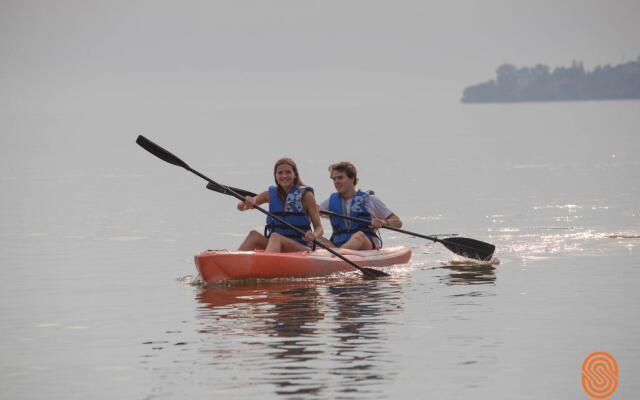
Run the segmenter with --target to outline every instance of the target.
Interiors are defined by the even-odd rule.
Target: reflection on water
[[[400,288],[396,285],[388,286],[381,291],[376,282],[367,281],[365,282],[355,282],[329,286],[328,291],[333,302],[335,311],[333,332],[332,336],[339,341],[334,345],[335,351],[334,359],[338,364],[331,374],[339,376],[344,381],[341,392],[346,393],[357,390],[363,391],[364,385],[379,384],[393,377],[393,372],[380,368],[379,363],[385,360],[386,351],[384,344],[384,336],[381,329],[386,322],[384,316],[401,311],[401,300],[399,296]]]
[[[329,280],[266,282],[204,288],[197,295],[197,301],[202,304],[198,317],[202,322],[200,354],[205,355],[203,362],[221,372],[231,368],[244,372],[233,382],[225,381],[215,373],[202,385],[211,385],[272,392],[284,398],[338,398],[350,399],[375,397],[385,383],[394,378],[387,347],[384,326],[390,323],[388,317],[402,311],[401,283],[391,279],[374,281],[333,281]]]
[[[451,272],[447,275],[442,277],[443,282],[448,285],[474,285],[495,284],[496,279],[495,266],[491,264],[472,264],[461,265],[453,264],[449,264],[442,266]]]

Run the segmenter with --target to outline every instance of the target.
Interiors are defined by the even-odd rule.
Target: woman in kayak
[[[323,235],[323,230],[312,187],[304,186],[301,180],[295,162],[290,158],[282,158],[275,163],[274,170],[275,186],[270,186],[268,190],[261,193],[254,197],[248,195],[243,202],[238,203],[237,210],[244,211],[250,209],[255,205],[269,203],[269,212],[283,219],[290,224],[305,232],[304,236],[268,216],[264,233],[264,235],[252,229],[238,249],[240,251],[264,250],[268,252],[285,252],[308,251],[313,247],[313,240]],[[310,230],[313,224],[313,231]]]

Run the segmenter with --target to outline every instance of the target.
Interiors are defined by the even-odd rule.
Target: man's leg
[[[341,248],[355,250],[370,250],[374,249],[373,243],[371,241],[362,231],[358,231],[352,235],[348,241],[341,246]]]

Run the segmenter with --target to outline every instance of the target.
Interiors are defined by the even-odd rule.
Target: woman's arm
[[[265,191],[254,197],[250,196],[246,196],[244,202],[239,202],[237,206],[237,210],[244,211],[253,208],[254,205],[260,205],[269,202],[269,191]]]
[[[323,233],[324,233],[319,214],[318,207],[312,191],[308,191],[304,193],[302,201],[305,210],[312,223],[314,229],[313,234],[314,238],[322,237]]]

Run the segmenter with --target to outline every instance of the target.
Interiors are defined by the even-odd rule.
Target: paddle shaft
[[[461,238],[441,239],[435,236],[424,235],[417,233],[393,227],[387,225],[383,225],[382,228],[406,234],[413,236],[422,238],[443,244],[448,245],[455,245],[456,247],[460,247],[470,249],[477,249],[473,246],[466,245],[458,241],[459,239],[464,240],[472,240],[472,239]],[[367,224],[371,222],[364,219],[344,215],[325,210],[320,210],[320,213],[327,215],[334,216],[345,219]],[[484,243],[482,242],[474,241],[478,243]],[[455,243],[451,242],[455,241]]]
[[[383,228],[402,233],[422,238],[434,241],[435,242],[442,241],[434,236],[429,236],[416,233],[393,227],[384,224],[381,228]],[[348,216],[341,214],[336,213],[326,210],[320,210],[321,214],[338,217],[344,219],[362,223],[366,224],[370,224],[372,222],[367,220],[355,217]]]
[[[404,230],[399,228],[395,228],[387,225],[383,225],[382,228],[426,239],[436,242],[441,241],[437,237],[424,235]],[[237,189],[232,187],[215,184],[223,190],[216,190],[216,188],[209,188],[226,194],[231,194],[240,192],[246,196],[251,196],[255,198],[256,194],[242,189]],[[325,210],[320,210],[320,213],[323,214],[337,217],[361,223],[370,224],[370,221],[354,217],[344,215]]]
[[[388,226],[382,226],[387,229],[440,243],[453,252],[462,256],[486,261],[491,258],[495,250],[495,246],[491,244],[468,238],[456,237],[451,237],[440,239],[436,236],[446,236],[444,235],[424,235]],[[324,210],[320,210],[322,214],[328,215],[360,222],[369,225],[370,221],[331,212]],[[228,191],[223,187],[208,184],[207,188],[217,192],[230,195]],[[227,187],[245,196],[257,196],[253,193],[242,189]],[[445,235],[448,236],[458,236],[457,235]]]
[[[176,156],[158,145],[140,135],[137,140],[138,144],[162,160],[175,165],[180,166],[207,181],[212,185],[219,187],[239,200],[244,201],[244,197],[231,188],[219,184],[210,178],[192,168],[187,164]],[[314,238],[313,243],[319,246],[344,261],[351,266],[361,271],[365,277],[378,276],[384,276],[389,275],[384,272],[368,268],[363,268],[359,266],[334,250],[324,245]],[[288,222],[257,205],[252,206],[261,212],[302,235],[306,233],[300,229],[288,223]]]
[[[254,197],[258,194],[246,190],[233,187],[229,186],[221,185],[223,187],[217,187],[213,185],[206,187],[209,189],[224,194],[230,194],[226,189],[230,189],[244,196],[250,196]],[[425,238],[431,240],[440,236],[457,236],[460,234],[454,233],[442,233],[434,234],[427,236],[420,234],[400,229],[387,226],[382,226],[388,229],[418,237]],[[360,222],[369,222],[367,221],[340,214],[334,213],[330,211],[324,210],[320,210],[320,214],[331,215],[341,218],[354,220]]]

